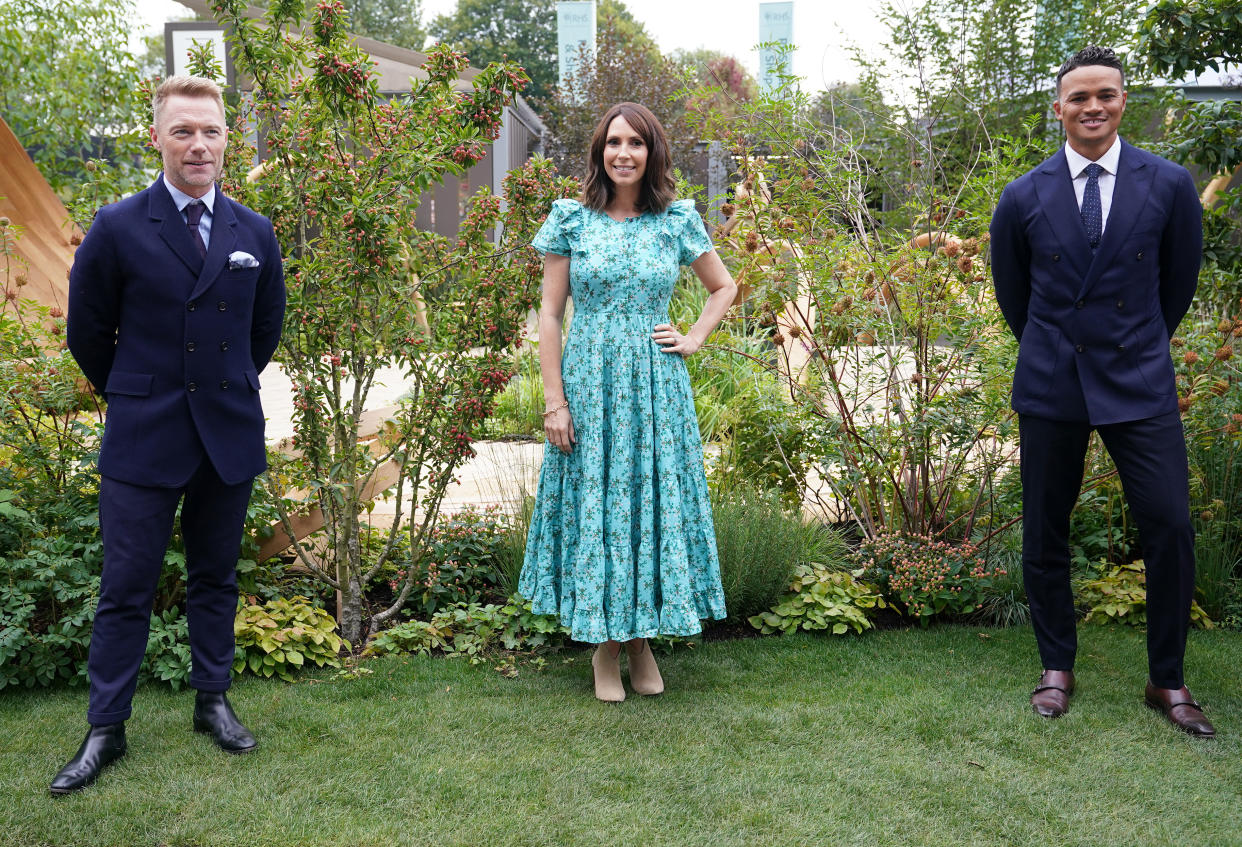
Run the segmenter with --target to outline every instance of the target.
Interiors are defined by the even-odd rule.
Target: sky
[[[845,50],[851,42],[872,47],[884,40],[887,30],[877,11],[882,0],[794,0],[794,25],[795,49],[791,70],[806,80],[805,89],[820,90],[837,82],[854,81],[858,75]],[[755,75],[758,70],[758,53],[753,49],[758,40],[758,0],[624,0],[627,7],[667,55],[678,49],[710,48],[737,57]],[[189,10],[173,0],[136,0],[142,29],[148,30],[160,28],[164,20],[187,18]],[[437,15],[452,12],[457,0],[422,0],[424,25]]]

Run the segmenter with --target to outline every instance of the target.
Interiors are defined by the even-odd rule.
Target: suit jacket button
[[[1120,309],[1124,308],[1124,300],[1119,299],[1116,303],[1116,308]]]
[[[189,382],[187,385],[187,389],[189,392],[193,392],[197,391],[197,384],[194,382]]]
[[[1055,262],[1059,262],[1061,257],[1060,258],[1060,254],[1053,254],[1052,257],[1052,261]]]
[[[225,352],[229,350],[229,341],[222,341],[219,346],[220,351]]]
[[[230,384],[228,379],[226,379],[221,381],[220,386],[221,389],[228,389]]]
[[[1139,251],[1136,255],[1136,260],[1139,261],[1143,260],[1144,256],[1144,252],[1143,251]]]
[[[197,309],[197,305],[195,301],[190,301],[187,305],[187,311],[192,312]]]
[[[1082,310],[1085,306],[1085,301],[1080,299],[1080,300],[1076,301],[1075,305],[1075,309]]]
[[[1124,353],[1126,348],[1124,344],[1120,344],[1116,346],[1116,348],[1117,352],[1122,353]]]
[[[222,300],[218,302],[217,306],[218,310],[222,312],[227,310],[227,302]]]
[[[1081,344],[1077,344],[1075,348],[1076,352],[1081,353],[1085,352],[1085,346]]]
[[[196,348],[195,342],[191,341],[186,343],[185,348],[187,352],[194,352]]]

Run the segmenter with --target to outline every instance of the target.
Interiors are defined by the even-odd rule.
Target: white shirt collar
[[[1115,176],[1118,170],[1121,145],[1121,140],[1119,134],[1110,147],[1095,163],[1100,165],[1107,173]],[[1073,149],[1068,142],[1064,146],[1065,155],[1069,166],[1071,178],[1077,178],[1089,164],[1094,162],[1083,156]]]
[[[165,186],[169,192],[179,212],[184,212],[185,207],[190,203],[196,200],[200,200],[205,204],[208,215],[214,215],[214,202],[216,195],[216,188],[213,183],[208,192],[200,198],[194,198],[175,187],[168,179],[166,173],[162,177]]]

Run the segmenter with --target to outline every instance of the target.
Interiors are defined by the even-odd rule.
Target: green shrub
[[[1222,628],[1234,631],[1242,631],[1242,578],[1234,578],[1229,584],[1220,624]]]
[[[144,677],[164,682],[176,690],[188,683],[191,671],[191,654],[189,645],[188,620],[178,607],[174,606],[160,613],[152,615],[147,647],[141,671]]]
[[[803,564],[798,567],[790,592],[772,609],[749,618],[750,624],[765,634],[794,632],[798,630],[830,630],[835,636],[852,631],[860,633],[873,626],[868,616],[869,610],[886,607],[886,602],[876,588],[859,580],[863,570],[852,572],[831,569],[821,564]]]
[[[845,543],[835,531],[816,523],[805,523],[799,512],[789,507],[778,491],[759,489],[741,482],[724,489],[717,489],[713,497],[713,515],[728,622],[739,623],[767,610],[787,591],[798,566],[807,563],[845,562],[848,558]]]
[[[1098,436],[1093,435],[1085,464],[1085,475],[1091,481],[1083,487],[1072,515],[1069,538],[1072,569],[1078,573],[1091,573],[1097,571],[1100,563],[1119,564],[1128,560],[1137,543],[1137,531],[1131,520],[1119,477]]]
[[[0,568],[4,573],[0,586],[0,689],[11,685],[47,686],[59,681],[84,681],[86,659],[98,590],[102,556],[97,537],[91,538],[90,530],[85,530],[77,537],[62,535],[32,539],[27,548],[7,558],[0,557]]]
[[[85,660],[98,589],[101,555],[96,510],[99,480],[91,467],[103,423],[82,416],[81,373],[62,343],[66,323],[62,313],[19,299],[20,264],[12,254],[16,247],[14,228],[0,225],[0,286],[5,296],[0,302],[0,480],[0,689],[10,685],[45,686],[64,680],[85,680]]]
[[[971,617],[972,621],[988,626],[1002,627],[1028,624],[1030,619],[1030,611],[1023,580],[1021,556],[1022,552],[1022,532],[1019,526],[1004,531],[982,543],[981,552],[993,566],[998,566],[1005,573],[998,573],[984,589],[982,607]]]
[[[292,681],[292,672],[310,663],[320,667],[340,667],[339,653],[342,647],[349,650],[349,644],[338,635],[334,618],[322,609],[310,605],[306,598],[298,596],[286,599],[280,598],[261,605],[248,605],[240,607],[235,623],[236,651],[233,667],[234,675],[248,670],[258,675],[268,677],[276,676],[286,681]]]
[[[1111,567],[1100,576],[1082,583],[1077,592],[1079,602],[1087,608],[1084,621],[1096,623],[1118,622],[1134,626],[1146,625],[1146,588],[1145,565],[1144,560],[1137,560],[1131,563]],[[1213,628],[1213,623],[1197,602],[1192,600],[1190,615],[1191,626],[1207,629]]]
[[[413,653],[427,656],[434,652],[469,658],[471,663],[481,662],[490,651],[502,648],[508,650],[527,650],[561,645],[570,631],[554,616],[533,614],[529,601],[515,596],[504,604],[460,603],[438,611],[427,620],[406,621],[380,633],[371,640],[366,649],[367,654]]]
[[[709,472],[712,479],[726,488],[735,480],[780,489],[791,505],[799,504],[802,486],[808,469],[806,425],[799,408],[782,396],[780,383],[769,367],[777,352],[764,331],[755,320],[727,321],[707,340],[710,348],[686,360],[702,440],[722,446]],[[673,322],[685,329],[697,319],[709,295],[696,278],[686,270],[674,292],[669,311]]]
[[[1005,569],[988,563],[972,542],[950,543],[919,535],[884,534],[861,545],[857,554],[865,570],[864,575],[874,580],[881,586],[888,600],[925,626],[936,616],[962,616],[979,611],[995,578],[1006,575]]]
[[[781,397],[775,379],[769,374],[765,374],[733,398],[722,416],[727,424],[719,456],[711,469],[711,477],[725,487],[744,481],[780,491],[786,503],[799,507],[810,462],[808,455],[807,421],[800,407],[791,405]]]
[[[480,510],[468,505],[464,510],[442,518],[430,532],[423,553],[414,564],[417,596],[412,596],[409,611],[429,615],[449,606],[505,599],[508,573],[501,570],[502,559],[511,565],[512,519],[496,505]],[[395,591],[406,578],[405,567],[398,569],[393,585]]]

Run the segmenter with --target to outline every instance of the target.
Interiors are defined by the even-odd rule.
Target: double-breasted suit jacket
[[[1110,211],[1099,247],[1093,252],[1088,243],[1063,149],[1005,188],[992,220],[992,258],[996,295],[1004,317],[1021,344],[1013,382],[1012,405],[1017,412],[1051,420],[1084,422],[1097,426],[1149,418],[1177,410],[1177,396],[1168,342],[1193,299],[1201,252],[1200,203],[1186,169],[1123,142]]]
[[[109,404],[99,462],[100,474],[123,482],[154,487],[179,487],[188,481],[205,456],[225,483],[238,484],[265,470],[264,419],[259,397],[259,376],[278,344],[285,302],[280,248],[269,220],[217,192],[208,252],[203,259],[161,176],[145,190],[101,209],[77,252],[70,276],[68,344],[84,373]]]

